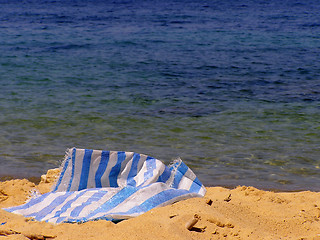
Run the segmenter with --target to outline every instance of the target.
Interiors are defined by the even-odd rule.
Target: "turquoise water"
[[[74,146],[84,148],[131,151],[148,154],[169,163],[173,158],[180,157],[198,176],[205,185],[235,186],[244,184],[258,187],[291,190],[307,189],[320,191],[320,148],[320,24],[318,16],[320,8],[316,1],[258,2],[244,1],[210,2],[205,4],[195,1],[93,1],[35,1],[0,1],[0,169],[0,176],[38,177],[50,168],[58,166],[67,148]]]

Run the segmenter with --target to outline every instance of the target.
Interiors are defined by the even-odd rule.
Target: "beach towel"
[[[61,166],[61,172],[56,184],[51,192],[31,198],[28,202],[20,206],[5,208],[6,211],[33,218],[39,221],[44,221],[53,223],[70,222],[83,222],[102,219],[113,221],[118,221],[138,216],[156,207],[164,206],[182,200],[194,197],[203,197],[206,191],[205,188],[193,172],[179,159],[175,161],[169,166],[164,165],[161,161],[149,156],[132,152],[108,151],[73,148],[67,151],[66,156]]]

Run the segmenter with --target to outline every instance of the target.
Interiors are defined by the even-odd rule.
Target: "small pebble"
[[[189,230],[191,230],[196,223],[200,220],[200,215],[199,217],[196,213],[193,218],[186,223],[185,227]]]

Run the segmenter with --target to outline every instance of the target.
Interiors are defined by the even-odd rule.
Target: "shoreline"
[[[299,192],[277,192],[261,190],[250,186],[240,186],[230,189],[222,187],[207,187],[207,194],[202,198],[192,198],[163,207],[153,209],[137,217],[117,223],[102,220],[76,224],[64,223],[55,225],[48,223],[35,221],[5,211],[1,208],[23,204],[29,198],[31,190],[38,190],[41,194],[49,192],[57,176],[57,170],[49,170],[47,174],[42,176],[40,183],[36,184],[25,179],[17,179],[0,182],[0,239],[103,239],[107,238],[112,239],[278,239],[282,238],[291,239],[305,239],[320,240],[320,192],[303,191]],[[188,230],[185,225],[194,218],[195,214],[199,217],[199,221]]]
[[[281,192],[287,192],[289,193],[307,191],[316,192],[320,192],[320,187],[319,189],[307,188],[304,189],[300,188],[295,189],[292,187],[286,187],[280,188],[268,186],[266,186],[266,184],[261,183],[256,185],[250,184],[206,184],[204,185],[208,188],[216,187],[220,187],[228,189],[233,189],[238,187],[239,186],[250,186],[264,191]],[[26,179],[31,182],[37,185],[41,182],[41,176],[32,176],[26,177],[19,175],[0,175],[0,182],[1,182],[19,179],[18,180]]]

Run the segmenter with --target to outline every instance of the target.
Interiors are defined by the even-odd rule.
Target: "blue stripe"
[[[133,156],[131,168],[127,178],[127,185],[134,186],[135,188],[136,184],[136,180],[135,182],[134,178],[137,174],[137,168],[140,158],[140,154],[136,153],[135,152]]]
[[[111,214],[130,215],[136,213],[146,212],[158,206],[159,205],[164,203],[177,197],[188,194],[190,193],[186,190],[169,189],[161,192],[151,197],[141,204],[134,207],[127,211],[128,212],[110,213]]]
[[[39,212],[39,208],[35,213],[28,214],[23,216],[28,217],[34,217],[36,220],[41,221],[44,217],[52,212],[55,208],[66,200],[72,193],[73,192],[66,192],[66,193],[62,195],[57,197],[48,205],[41,210]],[[51,194],[56,194],[54,193],[53,193]],[[50,195],[46,196],[49,197],[49,196]],[[45,202],[45,199],[44,200]]]
[[[112,209],[116,207],[125,200],[137,191],[138,189],[134,187],[132,187],[128,186],[130,187],[125,187],[122,189],[107,201],[98,208],[90,213],[87,217],[87,219],[89,219],[93,217],[97,214],[102,212],[106,213]]]
[[[64,220],[68,217],[59,217],[56,221],[56,223],[60,223],[64,221],[66,221]],[[47,222],[49,222],[48,219]]]
[[[182,162],[180,162],[180,164],[176,172],[175,173],[174,180],[172,186],[174,188],[178,188],[180,182],[182,178],[189,168]]]
[[[113,168],[111,170],[109,175],[109,179],[110,187],[118,187],[117,179],[121,169],[121,164],[125,159],[126,155],[125,152],[118,152],[117,155],[118,157],[117,162]]]
[[[165,183],[170,177],[171,175],[171,170],[166,166],[165,165],[165,169],[164,171],[159,177],[157,181],[157,182],[161,182]]]
[[[8,208],[3,209],[9,212],[12,212],[18,210],[26,209],[32,207],[34,205],[38,204],[38,203],[43,201],[47,196],[51,194],[52,193],[48,193],[44,194],[36,198],[31,199],[30,201],[22,205]]]
[[[83,209],[84,208],[89,205],[93,202],[95,202],[102,198],[104,195],[108,193],[108,191],[101,191],[101,190],[95,193],[88,199],[79,206],[75,207],[70,214],[71,217],[78,217],[81,212]]]
[[[86,189],[87,188],[87,184],[89,175],[91,160],[91,158],[93,150],[91,150],[85,149],[85,153],[84,154],[82,167],[80,179],[78,190]]]
[[[103,175],[104,174],[108,164],[109,160],[110,152],[108,151],[102,151],[101,155],[101,159],[99,165],[99,166],[95,175],[95,180],[96,188],[101,188],[102,186],[101,179]],[[107,187],[106,185],[105,187]]]
[[[74,176],[75,166],[75,160],[76,152],[76,148],[73,148],[72,155],[72,171],[69,183],[66,191],[70,191],[70,190]]]
[[[64,164],[62,172],[61,172],[57,183],[53,191],[53,192],[57,191],[57,190],[60,185],[65,173],[71,158],[69,153],[68,156]]]
[[[80,197],[86,193],[87,191],[84,190],[78,193],[76,192],[73,193],[77,193],[74,198],[70,199],[64,206],[62,206],[60,210],[56,212],[53,218],[59,217],[59,216],[70,208],[72,203],[73,203]]]
[[[191,186],[189,190],[191,192],[193,192],[198,193],[202,186],[202,184],[197,177],[196,177]]]
[[[178,168],[181,163],[181,161],[177,161],[172,165],[171,164],[170,169],[171,171]]]
[[[145,182],[152,177],[153,177],[154,173],[153,175],[153,170],[156,169],[156,159],[152,157],[148,156],[145,163],[146,163],[146,167],[147,169],[145,173],[144,174],[144,182]]]

